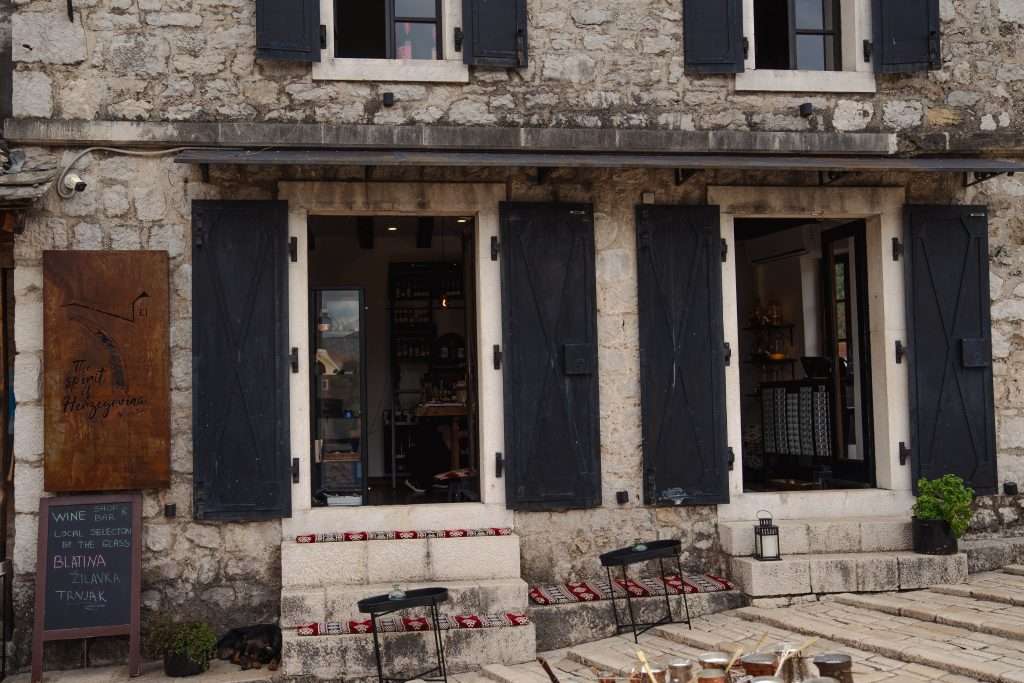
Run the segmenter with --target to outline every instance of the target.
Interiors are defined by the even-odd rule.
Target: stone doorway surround
[[[743,492],[739,363],[726,367],[727,424],[729,443],[735,450],[737,465],[730,474],[730,504],[717,506],[720,521],[754,520],[759,509],[767,509],[778,519],[867,517],[881,515],[908,516],[913,500],[911,467],[899,465],[899,442],[909,442],[909,406],[907,365],[896,363],[892,350],[896,340],[905,340],[906,327],[903,262],[892,260],[890,246],[894,237],[903,238],[904,187],[860,187],[854,188],[708,186],[707,203],[721,207],[721,235],[729,244],[729,253],[734,254],[734,222],[736,218],[864,219],[867,225],[869,320],[871,346],[875,459],[877,488],[862,490],[764,493]],[[732,348],[737,350],[739,329],[735,260],[731,258],[722,266],[724,334]]]
[[[292,518],[282,520],[282,532],[285,539],[301,534],[354,530],[432,529],[474,527],[512,527],[514,514],[505,507],[504,481],[496,476],[493,453],[504,451],[503,374],[484,361],[493,345],[502,343],[500,265],[490,258],[490,238],[499,235],[499,203],[505,200],[506,190],[504,183],[403,183],[351,182],[279,182],[278,197],[289,202],[289,236],[298,241],[298,261],[289,266],[289,346],[299,348],[299,358],[309,358],[309,326],[307,223],[309,215],[394,215],[471,216],[475,218],[477,310],[477,342],[480,439],[481,503],[472,503],[336,508],[312,508],[309,482],[311,472],[309,367],[301,362],[298,373],[290,375],[291,453],[299,462],[299,483],[292,485]]]

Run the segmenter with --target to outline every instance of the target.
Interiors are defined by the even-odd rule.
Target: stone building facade
[[[272,200],[289,194],[286,184],[360,185],[367,178],[365,164],[175,164],[178,148],[455,149],[458,143],[474,150],[705,154],[855,155],[880,159],[917,156],[1024,158],[1024,4],[1018,0],[940,0],[941,68],[912,74],[867,74],[871,84],[788,91],[762,85],[745,90],[733,74],[695,74],[686,69],[684,7],[680,0],[528,0],[529,64],[518,69],[464,67],[453,82],[320,79],[308,63],[257,58],[257,4],[252,0],[75,0],[72,21],[62,0],[14,0],[11,8],[12,102],[5,137],[32,156],[69,164],[84,147],[104,146],[75,163],[89,188],[67,200],[52,193],[31,213],[15,244],[14,585],[15,614],[32,613],[38,503],[43,491],[42,322],[42,253],[46,250],[166,250],[171,266],[172,486],[144,494],[143,609],[194,614],[222,627],[275,619],[280,614],[282,543],[300,533],[362,528],[440,528],[436,515],[403,512],[251,522],[216,522],[193,519],[192,201],[201,200]],[[600,505],[583,510],[511,512],[493,495],[480,518],[513,527],[521,546],[521,576],[548,582],[593,575],[599,553],[643,537],[681,538],[684,564],[718,574],[728,570],[717,531],[719,520],[753,520],[756,502],[662,508],[645,505],[635,205],[649,192],[658,204],[698,205],[729,187],[823,188],[818,171],[708,168],[679,184],[671,169],[557,167],[542,176],[528,163],[500,167],[428,163],[374,167],[373,182],[400,185],[492,184],[511,202],[580,202],[593,204],[600,411]],[[998,486],[1024,477],[1024,178],[1005,175],[965,188],[964,173],[897,170],[852,171],[826,187],[856,193],[859,188],[900,188],[907,204],[987,205]],[[876,447],[893,476],[879,476],[880,504],[886,514],[907,513],[910,477],[894,463],[907,409],[893,406],[892,438]],[[974,525],[977,535],[1020,535],[1020,499],[994,496],[981,501]],[[830,516],[808,504],[774,500],[777,517]],[[31,627],[20,620],[15,626],[16,661],[28,661]],[[835,514],[871,514],[856,502],[839,502]],[[732,415],[729,444],[739,451],[739,415]],[[482,465],[491,487],[502,488],[490,465]],[[93,659],[121,657],[119,643]],[[735,470],[729,483],[733,494],[744,492]],[[167,503],[177,504],[176,518],[163,516]]]

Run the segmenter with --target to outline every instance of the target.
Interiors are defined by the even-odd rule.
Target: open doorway
[[[863,221],[809,221],[805,219],[737,219],[735,224],[739,342],[744,490],[769,491],[867,488],[875,486],[867,287],[866,226]]]
[[[468,217],[355,216],[311,216],[308,223],[310,308],[312,501],[314,506],[357,506],[479,501],[479,475],[476,384],[473,219]]]

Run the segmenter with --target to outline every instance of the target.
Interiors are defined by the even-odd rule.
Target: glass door
[[[313,291],[313,371],[312,391],[313,421],[313,470],[314,504],[324,506],[359,506],[365,503],[366,488],[365,357],[364,346],[363,293],[361,289],[326,289]]]

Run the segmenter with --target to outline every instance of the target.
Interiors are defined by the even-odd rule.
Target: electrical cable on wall
[[[177,153],[188,150],[205,149],[201,147],[177,147],[163,150],[143,151],[131,150],[112,147],[96,146],[87,148],[80,152],[62,169],[55,184],[58,195],[65,199],[69,199],[76,194],[75,190],[65,186],[65,179],[77,163],[88,154],[100,151],[129,156],[153,158]]]

